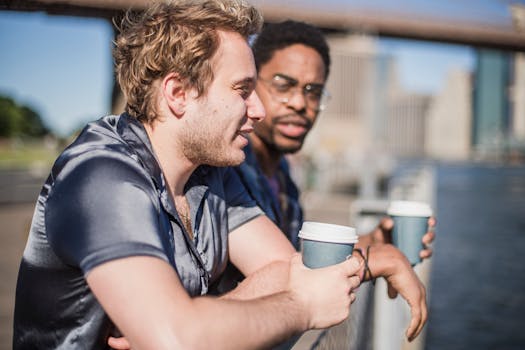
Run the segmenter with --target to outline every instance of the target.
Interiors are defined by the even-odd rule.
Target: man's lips
[[[277,123],[276,126],[277,130],[283,135],[292,138],[296,138],[301,137],[304,135],[308,132],[308,128],[304,125],[297,124],[293,123]]]
[[[236,138],[240,136],[247,144],[248,141],[248,134],[249,134],[254,131],[253,127],[245,127],[238,130],[237,130],[236,134]]]
[[[312,123],[307,119],[303,117],[294,115],[296,116],[286,116],[275,118],[273,122],[278,131],[284,136],[292,138],[298,138],[304,136],[308,132],[311,127]]]
[[[253,132],[254,128],[252,127],[243,127],[237,131],[237,134],[241,135],[245,137],[250,133]]]

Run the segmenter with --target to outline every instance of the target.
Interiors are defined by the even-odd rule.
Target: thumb
[[[388,231],[392,229],[394,225],[394,221],[389,217],[385,217],[382,219],[381,220],[379,225],[382,230],[386,230]]]
[[[391,241],[391,232],[394,225],[394,224],[393,220],[389,217],[384,217],[380,222],[377,227],[377,228],[374,232],[374,241],[378,242],[379,243],[390,243]]]

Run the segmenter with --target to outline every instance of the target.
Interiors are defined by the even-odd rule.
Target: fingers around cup
[[[381,229],[387,230],[391,230],[392,229],[394,225],[394,220],[393,222],[392,218],[387,216],[382,219],[381,220],[379,225]]]
[[[423,244],[427,245],[432,243],[434,241],[435,237],[435,236],[434,232],[430,232],[430,231],[423,235],[422,240]]]

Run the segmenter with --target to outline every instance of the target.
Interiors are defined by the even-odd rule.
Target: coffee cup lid
[[[355,228],[352,227],[339,225],[316,222],[311,222],[305,221],[299,233],[299,237],[305,239],[325,242],[340,243],[357,243],[358,239]]]
[[[392,201],[389,206],[387,210],[387,214],[393,216],[413,216],[428,217],[432,216],[432,209],[427,203],[414,201]]]

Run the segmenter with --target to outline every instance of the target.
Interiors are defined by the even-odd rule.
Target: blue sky
[[[29,105],[40,113],[47,125],[59,134],[66,135],[86,122],[109,113],[112,84],[112,70],[111,51],[112,29],[110,23],[103,20],[47,15],[43,13],[29,13],[0,11],[0,93],[14,98],[18,103]],[[471,70],[474,64],[474,54],[470,47],[389,39],[380,41],[380,50],[396,57],[402,85],[409,90],[430,93],[439,91],[448,69],[455,68]],[[452,1],[414,0],[377,0],[373,2],[362,0],[347,0],[346,4],[353,6],[375,6],[380,10],[391,11],[401,6],[416,14],[427,12],[444,15],[468,16],[469,20],[506,22],[509,18],[505,0],[456,0]]]
[[[417,41],[393,39],[381,39],[379,45],[381,53],[382,52],[395,57],[399,77],[402,87],[409,91],[432,94],[438,92],[443,85],[449,71],[455,69],[461,69],[470,71],[474,68],[475,62],[475,53],[473,49],[468,46],[433,43]]]
[[[54,16],[38,13],[0,12],[0,94],[8,95],[21,104],[27,104],[40,113],[46,123],[57,132],[65,135],[89,120],[95,119],[109,112],[112,86],[112,70],[111,51],[112,29],[110,24],[101,20]]]

